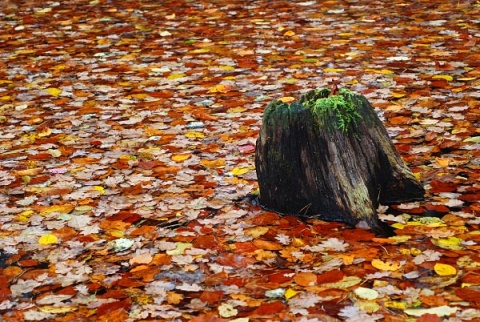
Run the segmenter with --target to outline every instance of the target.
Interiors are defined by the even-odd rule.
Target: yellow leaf
[[[385,271],[394,271],[398,270],[401,266],[399,263],[385,262],[381,260],[377,259],[373,259],[371,262],[372,266],[378,269]]]
[[[47,245],[54,244],[58,242],[58,238],[54,235],[50,234],[45,234],[39,238],[38,243],[42,245]]]
[[[285,32],[284,35],[285,36],[290,37],[295,35],[295,32],[290,30],[290,31]]]
[[[141,99],[142,100],[147,98],[148,96],[147,94],[143,93],[139,93],[135,94],[133,94],[130,96],[137,99]]]
[[[236,67],[227,65],[223,65],[219,67],[221,70],[228,71],[232,71],[236,69],[234,68]]]
[[[460,250],[464,248],[461,245],[462,239],[455,237],[447,237],[449,238],[441,239],[433,239],[431,240],[433,244],[444,249],[455,250]]]
[[[16,49],[15,54],[31,54],[36,53],[36,50],[30,49],[19,49],[21,50],[17,50]]]
[[[51,95],[55,97],[57,97],[62,93],[62,89],[56,88],[54,88],[50,87],[52,88],[47,88],[46,91]]]
[[[45,216],[55,212],[62,213],[70,213],[74,208],[74,206],[69,204],[64,204],[66,205],[54,205],[49,207],[45,209],[40,212],[40,215]]]
[[[287,84],[296,84],[298,81],[298,79],[294,78],[286,78],[281,80],[283,81],[283,82]]]
[[[24,222],[28,222],[29,220],[29,216],[33,214],[35,212],[31,210],[26,210],[16,216],[16,220]]]
[[[132,155],[123,155],[119,156],[119,159],[122,160],[130,161],[130,160],[134,161],[136,160],[136,156]]]
[[[120,238],[124,237],[125,233],[121,230],[115,229],[113,229],[108,231],[109,235],[115,237]]]
[[[168,250],[165,252],[169,255],[183,255],[186,249],[192,248],[193,246],[191,243],[177,242],[175,246],[175,249]]]
[[[441,166],[443,167],[447,167],[449,164],[449,159],[447,158],[436,158],[436,162]]]
[[[390,70],[386,69],[382,69],[378,70],[376,69],[368,68],[364,70],[367,72],[371,72],[379,74],[387,75],[392,74],[394,74],[394,72]]]
[[[298,292],[294,290],[289,288],[289,289],[286,290],[284,295],[287,300],[293,297],[298,294]]]
[[[101,186],[93,186],[93,189],[99,192],[101,193],[99,194],[103,194],[101,195],[105,194],[105,189]]]
[[[51,313],[56,314],[64,314],[70,312],[72,312],[78,310],[78,308],[73,306],[63,306],[59,307],[57,306],[53,306],[47,305],[49,306],[40,306],[38,307],[41,312]]]
[[[456,268],[448,264],[436,263],[434,267],[434,271],[439,275],[441,276],[445,276],[456,275],[457,271]]]
[[[384,304],[385,307],[390,308],[403,310],[407,308],[406,307],[405,303],[397,301],[386,301]]]
[[[245,235],[250,236],[254,238],[257,238],[263,235],[269,231],[269,227],[263,226],[257,226],[255,227],[247,228],[244,232]]]
[[[169,80],[173,80],[184,77],[187,75],[184,73],[174,73],[170,74],[167,78]]]
[[[200,163],[207,168],[217,168],[222,167],[225,165],[225,161],[224,159],[208,160],[203,159],[199,161],[201,162]]]
[[[338,254],[338,257],[342,259],[345,266],[346,265],[352,265],[354,261],[355,257],[355,255],[351,254]]]
[[[232,107],[234,108],[230,108],[226,111],[229,113],[240,113],[246,111],[246,108],[242,107]]]
[[[135,29],[146,32],[151,31],[151,28],[150,28],[146,26],[139,25],[135,25]]]
[[[288,97],[284,97],[277,99],[284,103],[288,103],[294,101],[295,99],[294,97],[290,97],[286,96]]]
[[[186,133],[185,132],[185,136],[188,138],[203,138],[205,137],[204,133],[200,132],[191,131]]]
[[[250,171],[251,169],[250,167],[246,167],[242,168],[238,167],[236,167],[230,172],[235,176],[239,176],[244,174]]]
[[[397,223],[399,222],[393,224],[390,226],[396,229],[402,229],[406,226],[404,224],[400,223]]]
[[[400,98],[405,96],[406,94],[407,93],[396,92],[392,91],[391,94],[394,98]]]
[[[186,160],[190,158],[191,156],[191,154],[174,154],[176,155],[172,155],[171,160],[177,162],[181,162]]]
[[[212,93],[225,93],[230,91],[234,88],[232,86],[223,84],[219,84],[214,86],[210,88],[209,87],[209,92]]]
[[[431,78],[434,79],[443,79],[447,81],[452,81],[453,79],[453,77],[449,75],[435,75]]]
[[[193,50],[192,49],[191,53],[198,54],[206,53],[210,52],[210,49],[208,48],[201,48]]]
[[[325,68],[323,71],[326,73],[331,73],[342,72],[346,69],[336,68]]]
[[[393,236],[388,238],[388,241],[392,244],[397,244],[405,242],[412,238],[408,235],[399,235],[397,236]]]

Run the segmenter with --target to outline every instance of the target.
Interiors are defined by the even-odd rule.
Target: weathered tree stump
[[[257,143],[255,161],[260,193],[259,200],[261,205],[276,212],[319,218],[329,221],[340,221],[354,226],[360,221],[365,220],[376,234],[391,235],[392,231],[390,227],[379,220],[376,211],[379,205],[405,201],[423,199],[424,189],[404,163],[389,137],[386,130],[372,107],[364,96],[354,94],[346,89],[341,89],[337,95],[330,95],[330,89],[316,89],[301,95],[300,100],[289,105],[277,100],[269,104],[264,112],[263,123]]]

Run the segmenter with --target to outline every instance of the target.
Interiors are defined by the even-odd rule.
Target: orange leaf
[[[207,168],[215,168],[222,167],[225,165],[225,161],[224,159],[208,160],[203,159],[199,161],[201,162],[200,163]]]
[[[225,294],[221,291],[204,291],[200,296],[200,300],[209,304],[209,305],[213,305],[218,303],[219,302],[220,302],[224,295]]]
[[[143,253],[143,254],[136,256],[130,259],[129,263],[131,264],[129,265],[140,264],[148,264],[151,262],[152,262],[153,257],[152,256],[150,253]]]
[[[258,239],[257,239],[253,241],[254,245],[260,249],[267,250],[279,250],[283,248],[283,247],[280,243],[269,241]]]
[[[217,317],[216,315],[211,313],[206,313],[208,314],[202,314],[187,321],[190,322],[227,322],[227,320],[222,318]]]
[[[253,224],[257,226],[279,225],[280,216],[276,213],[272,212],[265,212],[255,216],[252,220]]]
[[[307,272],[300,272],[295,275],[294,280],[298,285],[306,287],[309,286],[314,286],[316,283],[317,285],[317,275],[313,273]]]
[[[191,156],[191,154],[174,154],[176,155],[172,155],[171,159],[176,162],[181,162],[186,160],[190,158]]]
[[[206,249],[213,249],[218,247],[219,243],[213,235],[200,235],[195,239],[193,243],[193,247],[197,248]]]

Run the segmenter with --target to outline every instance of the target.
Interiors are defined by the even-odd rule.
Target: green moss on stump
[[[279,109],[285,109],[284,112],[295,111],[297,112],[303,109],[309,110],[314,118],[317,124],[332,129],[332,126],[344,132],[348,132],[361,116],[357,108],[356,100],[358,100],[358,96],[346,88],[341,88],[337,95],[330,96],[330,89],[317,89],[309,91],[301,96],[298,102],[294,102],[290,105],[278,100],[271,102],[265,111],[264,118],[265,120],[269,119],[269,115],[275,111],[280,112]]]

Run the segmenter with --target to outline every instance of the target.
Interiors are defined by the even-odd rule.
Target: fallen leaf
[[[399,263],[389,262],[385,262],[381,260],[377,259],[373,259],[371,262],[372,266],[378,269],[385,271],[394,271],[398,270],[401,266],[401,264]]]
[[[38,243],[41,245],[48,245],[55,244],[58,242],[58,238],[55,235],[51,234],[44,234],[46,235],[42,235],[38,240]]]

